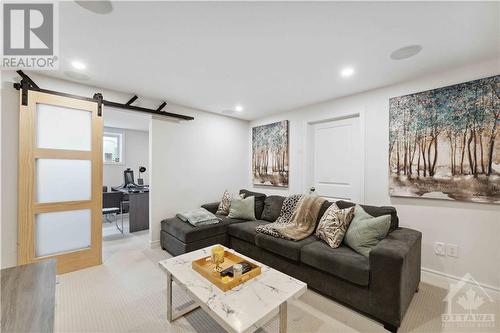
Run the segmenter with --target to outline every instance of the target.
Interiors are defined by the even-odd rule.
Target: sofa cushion
[[[204,204],[200,207],[204,208],[210,212],[214,214],[216,214],[218,207],[220,204],[220,202],[212,202],[214,203],[210,203]]]
[[[195,226],[183,221],[176,217],[163,220],[161,223],[161,230],[162,230],[168,233],[184,243],[188,243],[211,237],[212,236],[226,233],[228,225],[235,223],[244,222],[244,220],[232,219],[219,215],[217,216],[223,220],[221,222],[214,224]]]
[[[177,238],[162,230],[160,233],[160,239],[161,247],[172,255],[175,256],[200,249],[210,246],[214,245],[219,244],[226,246],[228,245],[228,238],[227,234],[220,234],[216,235],[193,242],[185,243],[177,239]]]
[[[316,241],[318,239],[314,236],[310,236],[306,238],[299,241],[294,241],[281,238],[277,238],[266,234],[259,233],[255,238],[255,244],[259,247],[263,249],[273,253],[298,262],[300,261],[300,252],[302,247],[306,245]]]
[[[258,234],[255,230],[257,226],[269,223],[266,221],[258,220],[256,221],[248,221],[240,223],[230,225],[227,230],[228,234],[233,237],[246,241],[252,244],[255,244],[255,236]]]
[[[264,203],[266,196],[264,193],[261,193],[249,191],[245,189],[241,189],[239,193],[240,195],[243,194],[245,198],[250,196],[254,196],[255,198],[255,216],[257,220],[260,220],[264,207]]]
[[[334,249],[330,247],[324,242],[318,240],[304,246],[301,250],[301,262],[322,271],[351,282],[366,287],[369,283],[369,259],[351,249],[344,245]]]
[[[272,195],[265,198],[264,204],[264,208],[262,214],[261,219],[267,221],[272,222],[276,221],[276,220],[280,214],[283,203],[286,198],[287,197],[281,196]]]
[[[391,215],[391,225],[389,231],[390,232],[398,228],[399,220],[397,214],[397,212],[395,208],[391,206],[378,206],[360,205],[365,211],[365,212],[374,217],[378,217],[384,215]],[[339,208],[343,209],[357,205],[352,202],[342,201],[344,200],[340,200],[336,202],[336,203]]]

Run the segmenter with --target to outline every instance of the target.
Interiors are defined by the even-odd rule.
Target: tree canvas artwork
[[[288,142],[288,120],[286,120],[252,128],[252,163],[253,185],[262,185],[282,187],[288,187],[289,171]]]
[[[433,198],[500,204],[500,145],[499,141],[500,113],[500,75],[390,99],[389,149],[390,195],[397,196]]]

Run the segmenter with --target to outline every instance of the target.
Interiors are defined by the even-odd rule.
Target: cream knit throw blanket
[[[298,203],[296,208],[292,216],[290,223],[275,228],[275,230],[285,238],[297,241],[305,238],[311,235],[314,231],[317,219],[321,206],[326,200],[323,198],[315,196],[304,196]]]

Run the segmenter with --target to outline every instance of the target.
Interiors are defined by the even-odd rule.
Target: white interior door
[[[311,125],[312,132],[310,137],[311,141],[312,161],[310,176],[311,182],[310,186],[315,188],[315,192],[320,196],[329,198],[347,200],[357,202],[363,202],[363,169],[362,134],[360,128],[360,117],[353,117],[351,118],[329,121]]]

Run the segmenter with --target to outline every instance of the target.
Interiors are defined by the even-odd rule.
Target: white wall
[[[141,176],[144,180],[144,184],[149,184],[149,133],[144,131],[140,131],[118,128],[108,127],[104,127],[104,132],[121,133],[124,147],[123,155],[124,159],[124,164],[103,164],[103,184],[109,187],[121,185],[124,181],[123,172],[126,168],[131,168],[134,172],[135,181],[137,184],[137,179],[139,175],[138,167],[143,166],[148,170]],[[104,116],[104,122],[106,123],[105,114]]]
[[[150,242],[155,243],[159,240],[160,220],[170,217],[181,210],[199,207],[201,203],[219,200],[225,188],[235,191],[247,184],[249,169],[249,163],[247,142],[248,122],[175,105],[169,103],[168,110],[194,116],[194,121],[174,121],[164,117],[155,118],[150,121],[149,135],[150,145],[148,174],[151,187],[150,198]],[[2,71],[1,107],[1,196],[1,268],[16,265],[17,221],[18,120],[19,104],[19,92],[12,88],[12,82],[17,79],[17,73],[9,71]],[[126,102],[133,95],[88,86],[29,73],[36,83],[46,89],[56,90],[84,96],[91,96],[96,92],[102,92],[107,100]],[[155,108],[163,101],[140,98],[134,105]],[[113,109],[105,107],[104,111]]]
[[[160,221],[165,218],[173,216],[180,211],[196,208],[201,204],[220,200],[224,190],[228,189],[231,193],[235,193],[247,183],[250,165],[247,134],[249,125],[248,121],[243,121],[177,106],[172,106],[170,111],[194,116],[195,120],[191,121],[158,121],[153,119],[150,131],[151,152],[152,160],[150,177],[152,190],[155,194],[151,199],[150,205],[151,209],[152,235],[152,242],[159,240]]]
[[[489,76],[500,73],[500,62],[484,63],[444,73],[440,73],[413,81],[312,105],[251,122],[251,127],[281,120],[290,120],[290,180],[289,189],[272,189],[253,186],[254,190],[269,193],[283,194],[294,193],[306,193],[310,185],[306,177],[306,163],[307,149],[306,130],[308,122],[328,119],[351,113],[361,113],[364,120],[365,153],[364,184],[364,196],[366,204],[377,205],[392,205],[397,208],[401,226],[417,229],[423,233],[422,262],[424,277],[446,275],[461,277],[469,271],[480,283],[500,291],[500,206],[496,205],[409,198],[391,198],[388,194],[388,169],[387,156],[388,146],[389,98]],[[433,243],[437,241],[459,245],[459,258],[434,256]],[[251,128],[249,146],[251,151]]]
[[[17,245],[17,179],[18,157],[18,113],[19,95],[10,82],[4,81],[7,77],[2,70],[1,95],[1,110],[0,112],[1,122],[1,200],[0,217],[1,215],[1,268],[15,265],[16,261]]]

